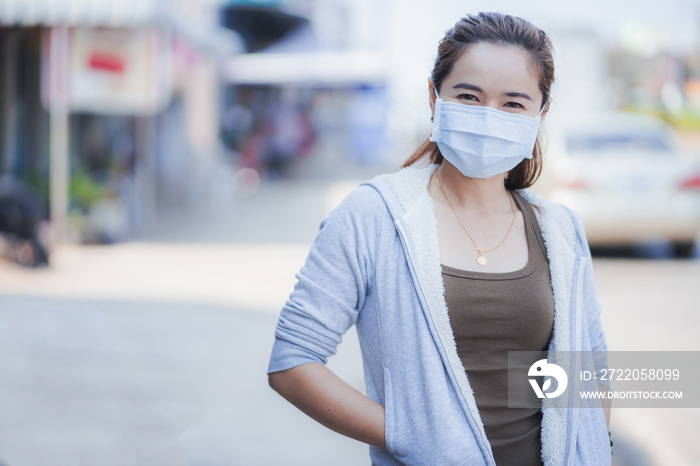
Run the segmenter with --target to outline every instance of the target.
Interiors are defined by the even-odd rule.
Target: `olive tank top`
[[[503,273],[491,273],[468,271],[442,265],[442,274],[449,317],[456,343],[458,354],[466,371],[484,427],[498,466],[519,465],[540,465],[541,440],[540,433],[542,414],[538,408],[508,408],[508,351],[546,351],[553,331],[554,307],[548,260],[540,228],[532,206],[515,191],[510,191],[523,216],[528,248],[528,262],[522,269]]]

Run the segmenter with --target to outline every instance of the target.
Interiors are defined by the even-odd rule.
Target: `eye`
[[[456,97],[459,98],[457,99],[464,100],[477,102],[479,101],[477,97],[471,94],[462,94]]]
[[[510,101],[512,102],[507,102],[505,105],[506,107],[518,109],[525,109],[523,105],[517,102]]]

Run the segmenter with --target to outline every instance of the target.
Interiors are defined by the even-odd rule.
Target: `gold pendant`
[[[482,255],[479,256],[477,260],[478,264],[482,266],[486,265],[487,261],[487,259]]]

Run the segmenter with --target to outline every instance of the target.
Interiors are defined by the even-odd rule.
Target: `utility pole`
[[[68,29],[64,26],[59,26],[51,29],[50,34],[50,148],[50,220],[51,246],[67,242],[67,223],[69,203],[69,145],[68,74]]]

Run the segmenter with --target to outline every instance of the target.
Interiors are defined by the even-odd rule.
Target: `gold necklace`
[[[485,250],[478,246],[462,221],[453,205],[448,198],[441,184],[436,170],[435,174],[435,178],[442,193],[455,214],[460,223],[474,245],[479,255],[477,262],[481,267],[487,264],[487,260],[484,256],[485,253],[494,251],[500,247],[507,239],[512,231],[516,218],[512,198],[509,193],[507,193],[509,198],[511,208],[513,215],[513,220],[506,236],[497,246],[491,249]]]

